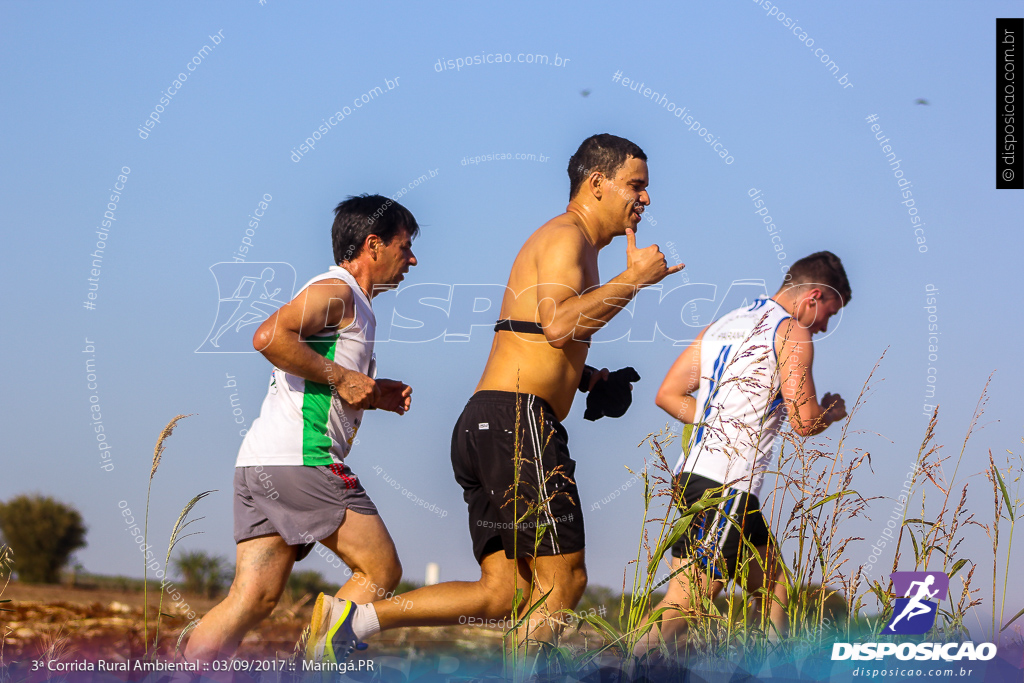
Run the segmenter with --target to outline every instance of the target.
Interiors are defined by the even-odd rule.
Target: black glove
[[[630,384],[641,379],[635,369],[631,367],[626,367],[610,373],[608,378],[604,380],[599,380],[589,393],[584,418],[593,421],[605,416],[614,417],[620,417],[627,411],[632,401],[632,393]]]

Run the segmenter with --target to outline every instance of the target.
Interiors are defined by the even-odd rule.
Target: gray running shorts
[[[234,480],[234,538],[237,544],[248,539],[275,534],[280,536],[290,545],[299,546],[296,561],[301,560],[311,551],[315,543],[335,532],[343,521],[347,510],[351,509],[359,514],[377,515],[378,511],[366,493],[358,479],[346,465],[333,464],[328,466],[252,466],[236,468]]]

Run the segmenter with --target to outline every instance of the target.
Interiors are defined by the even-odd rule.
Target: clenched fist
[[[357,372],[350,371],[345,373],[339,383],[335,386],[335,390],[341,400],[358,410],[369,408],[379,400],[381,392],[375,381],[368,376]]]
[[[847,414],[844,401],[839,394],[825,393],[821,399],[821,406],[825,409],[824,416],[829,424],[836,422],[845,418]]]

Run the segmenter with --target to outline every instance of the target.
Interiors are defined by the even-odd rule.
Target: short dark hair
[[[358,196],[350,196],[334,208],[335,218],[332,228],[332,237],[334,258],[337,265],[359,256],[366,238],[372,234],[378,236],[387,245],[396,236],[400,229],[404,227],[412,239],[418,235],[419,227],[411,212],[399,203],[389,198],[379,195],[362,194]]]
[[[648,158],[639,146],[624,138],[605,133],[591,136],[584,141],[569,161],[568,172],[570,183],[570,200],[574,197],[593,171],[602,172],[607,178],[612,178],[630,156],[644,161]]]
[[[804,284],[819,284],[832,288],[841,299],[844,306],[849,303],[852,296],[850,285],[845,270],[839,257],[828,251],[820,251],[797,260],[790,268],[782,286],[796,286]]]

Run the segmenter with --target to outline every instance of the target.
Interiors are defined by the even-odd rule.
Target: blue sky
[[[674,244],[689,282],[717,285],[716,309],[734,280],[763,280],[771,293],[780,284],[780,261],[747,193],[762,190],[789,261],[825,248],[843,258],[855,295],[840,324],[817,348],[815,374],[820,391],[839,391],[850,404],[884,351],[876,382],[854,423],[850,445],[871,451],[874,473],[862,469],[854,486],[865,496],[895,497],[925,429],[924,403],[941,403],[938,439],[955,456],[987,376],[995,372],[983,425],[968,445],[958,477],[970,475],[970,507],[982,522],[991,518],[991,493],[981,474],[990,448],[997,461],[1021,449],[1019,317],[1011,303],[1021,245],[1022,194],[993,188],[994,19],[1020,8],[1013,3],[783,3],[815,42],[810,48],[755,1],[646,5],[307,4],[253,1],[215,4],[4,4],[1,23],[5,105],[0,112],[6,257],[0,277],[9,296],[2,339],[9,390],[0,398],[5,432],[0,498],[36,490],[76,504],[89,524],[88,547],[77,555],[90,572],[142,574],[138,554],[125,531],[117,502],[142,511],[153,443],[162,426],[176,413],[196,413],[173,435],[155,480],[151,532],[161,546],[182,504],[203,489],[220,489],[200,504],[203,533],[188,546],[232,556],[230,488],[240,438],[230,395],[250,424],[262,401],[270,365],[258,354],[196,354],[215,320],[218,290],[209,266],[233,258],[261,196],[271,195],[246,260],[291,264],[300,284],[330,266],[331,208],[350,193],[398,193],[423,228],[414,248],[420,261],[404,284],[503,284],[518,247],[533,230],[566,207],[568,158],[586,136],[608,131],[636,141],[649,156],[651,206],[638,243]],[[463,502],[449,466],[450,430],[479,377],[492,337],[477,327],[468,342],[379,343],[379,371],[414,386],[414,410],[405,416],[370,414],[349,461],[378,505],[411,579],[421,580],[426,562],[440,562],[442,579],[476,578]],[[680,348],[661,336],[653,341],[594,344],[591,365],[636,368],[642,376],[631,411],[622,419],[585,423],[579,401],[566,421],[587,523],[591,583],[617,587],[636,542],[642,506],[635,486],[598,511],[590,507],[630,480],[624,466],[643,467],[642,438],[666,425],[653,394]],[[870,114],[892,142],[924,222],[927,252],[921,254],[895,178],[867,121]],[[730,151],[729,165],[668,109],[611,79],[617,71],[683,106]],[[97,233],[122,166],[130,169],[107,237],[93,310],[84,309]],[[558,55],[563,64],[488,63],[438,71],[438,62],[494,53]],[[928,366],[927,285],[937,290],[936,400],[925,400]],[[210,46],[143,140],[138,131],[176,77],[206,44]],[[348,106],[351,111],[296,163],[290,155],[326,118]],[[114,469],[101,470],[89,400],[99,403]],[[984,577],[992,561],[987,539],[976,529],[962,548]],[[892,501],[872,502],[873,520],[851,523],[848,534],[876,538]],[[448,515],[426,514],[375,474],[375,466]],[[625,244],[617,240],[600,255],[603,280],[625,267]],[[542,154],[546,161],[506,159],[462,165],[465,156]],[[844,88],[813,53],[821,46],[853,86]],[[87,389],[86,339],[94,346],[96,390]],[[380,319],[394,308],[393,293],[374,300]],[[352,102],[379,85],[383,93],[357,109]],[[866,563],[866,543],[852,545],[850,560]],[[331,572],[315,557],[302,567]],[[1011,587],[1011,606],[1024,595]]]

